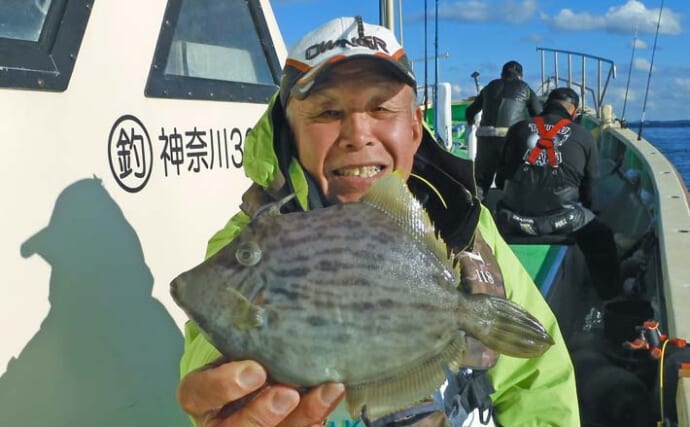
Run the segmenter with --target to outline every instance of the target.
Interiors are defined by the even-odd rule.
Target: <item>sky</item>
[[[585,53],[610,60],[615,64],[615,79],[611,79],[604,103],[612,104],[617,117],[631,121],[648,120],[690,120],[690,0],[670,0],[664,2],[655,50],[655,36],[662,1],[612,0],[395,0],[395,31],[413,62],[418,82],[433,85],[438,71],[438,81],[451,83],[453,100],[465,99],[478,93],[471,73],[478,72],[479,87],[500,76],[502,64],[514,59],[523,65],[524,79],[537,92],[541,82],[541,58],[536,47]],[[272,0],[272,6],[288,50],[307,32],[335,17],[361,15],[366,22],[379,23],[379,0]],[[595,75],[591,70],[586,73],[589,84],[596,86]],[[559,62],[559,72],[563,78],[566,61],[564,55]],[[547,76],[554,74],[551,64],[546,71]],[[580,73],[580,62],[572,62]],[[436,38],[436,20],[439,24]]]

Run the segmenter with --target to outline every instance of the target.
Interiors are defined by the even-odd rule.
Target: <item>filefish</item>
[[[264,365],[273,381],[297,387],[308,387],[327,382],[344,382],[351,417],[358,418],[364,408],[370,420],[404,409],[432,395],[446,381],[445,369],[458,370],[466,356],[468,337],[473,337],[490,349],[506,355],[529,358],[543,354],[554,342],[537,319],[519,306],[502,297],[463,292],[459,287],[460,269],[420,203],[413,197],[398,171],[379,178],[361,200],[303,212],[279,213],[287,198],[262,207],[232,242],[197,267],[181,274],[171,282],[172,297],[219,351],[232,360],[253,359]]]

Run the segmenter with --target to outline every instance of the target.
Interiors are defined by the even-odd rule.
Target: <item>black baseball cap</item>
[[[553,101],[564,101],[574,105],[577,108],[579,105],[579,96],[576,91],[571,88],[567,87],[553,89],[549,94],[546,103]]]

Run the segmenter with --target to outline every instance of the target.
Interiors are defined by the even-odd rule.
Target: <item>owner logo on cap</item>
[[[343,60],[359,57],[366,57],[379,59],[389,66],[403,82],[416,88],[416,79],[410,62],[403,48],[397,41],[395,36],[388,28],[363,22],[361,17],[342,17],[330,21],[308,34],[296,44],[288,56],[282,75],[280,89],[281,105],[286,106],[288,99],[293,96],[299,99],[305,99],[320,75],[332,65]]]

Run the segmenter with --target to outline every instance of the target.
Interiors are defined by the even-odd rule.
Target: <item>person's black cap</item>
[[[516,61],[512,60],[507,62],[503,65],[502,70],[501,76],[504,78],[511,77],[518,77],[522,78],[523,74],[523,69],[521,64]]]
[[[579,105],[579,96],[576,91],[571,88],[565,87],[553,89],[549,94],[546,103],[554,101],[564,101],[574,105],[577,108]]]

